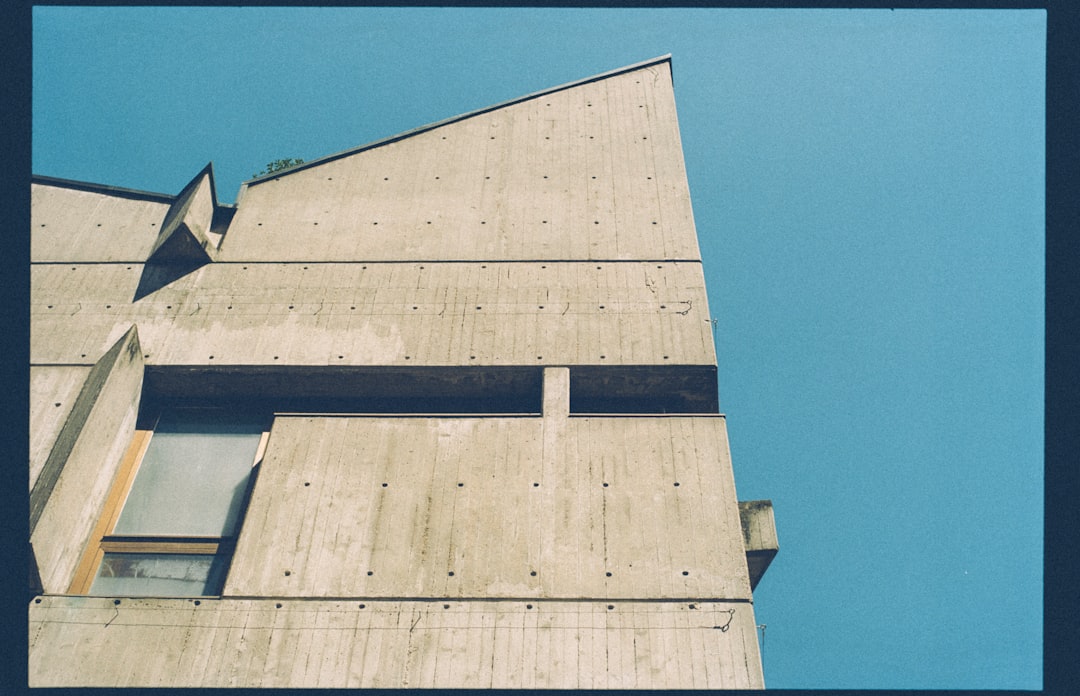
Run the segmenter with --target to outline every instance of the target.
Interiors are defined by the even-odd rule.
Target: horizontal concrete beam
[[[121,599],[82,597],[41,597],[29,604],[29,684],[33,687],[148,687],[357,688],[759,689],[764,687],[752,604],[745,602],[700,601],[658,602],[605,600],[551,601],[525,598],[507,601],[442,599],[412,600],[262,598],[258,599]]]

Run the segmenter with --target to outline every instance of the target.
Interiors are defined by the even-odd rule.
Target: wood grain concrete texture
[[[275,421],[223,594],[233,596],[369,597],[750,599],[750,587],[723,417],[409,417],[279,416]]]
[[[80,389],[68,418],[51,445],[50,460],[42,468],[31,494],[31,538],[44,591],[54,593],[66,591],[85,546],[99,517],[123,455],[134,433],[143,377],[143,364],[137,336],[133,331],[119,340],[116,352],[108,352],[91,372]],[[40,501],[38,487],[44,485],[43,478],[51,482]],[[40,518],[34,518],[35,505],[40,504]]]
[[[119,262],[143,263],[148,256],[155,243],[169,205],[160,201],[140,200],[113,194],[36,183],[31,185],[31,222],[30,255],[33,263],[57,262],[86,263]]]
[[[700,260],[682,154],[669,65],[666,61],[626,73],[548,93],[282,175],[248,184],[219,252],[219,261],[482,260],[577,260]]]
[[[366,688],[755,689],[763,687],[752,605],[741,602],[544,601],[207,599],[125,599],[116,605],[112,599],[85,597],[41,597],[29,606],[29,685],[34,687],[91,686]]]
[[[743,532],[745,546],[748,550],[775,550],[779,548],[773,508],[771,501],[761,500],[763,501],[745,501],[739,502],[739,509]]]
[[[86,364],[102,354],[133,323],[138,325],[147,364],[222,365],[371,365],[716,364],[701,263],[635,262],[313,263],[210,263],[133,302],[142,271],[141,264],[33,264],[31,271],[31,359],[35,364]]]
[[[69,366],[31,366],[30,371],[30,384],[29,405],[30,409],[29,428],[30,439],[29,443],[30,455],[29,485],[32,489],[60,431],[64,424],[91,368],[87,366]]]

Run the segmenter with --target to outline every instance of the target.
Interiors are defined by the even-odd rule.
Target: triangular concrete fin
[[[178,262],[202,264],[213,261],[220,238],[211,233],[213,218],[217,205],[212,163],[210,163],[186,185],[165,215],[161,230],[148,258],[149,263],[163,263]]]
[[[79,438],[108,379],[119,363],[137,363],[141,372],[142,354],[136,325],[132,324],[122,337],[98,360],[90,371],[49,456],[32,488],[30,495],[30,530],[32,534],[74,447]]]

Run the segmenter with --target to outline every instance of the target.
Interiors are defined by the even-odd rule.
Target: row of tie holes
[[[119,599],[114,599],[113,604],[119,606],[123,601]],[[196,606],[201,606],[201,600],[193,600],[193,604]],[[696,604],[689,604],[688,608],[692,610],[697,609]],[[613,610],[616,606],[612,604],[608,604],[606,609]],[[361,603],[357,606],[361,609],[366,609],[366,604]],[[282,608],[284,604],[280,603],[275,603],[275,608]],[[34,603],[39,604],[43,601],[40,598],[36,598]],[[533,604],[526,604],[526,609],[533,609]],[[443,606],[444,609],[449,609],[451,605],[444,603]],[[688,573],[685,572],[682,574],[686,575]]]

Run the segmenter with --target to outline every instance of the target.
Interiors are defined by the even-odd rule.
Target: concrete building
[[[244,183],[235,206],[219,204],[210,165],[176,196],[35,176],[32,195],[31,388],[29,676],[33,686],[651,688],[764,688],[751,591],[778,548],[770,503],[737,501],[724,418],[718,411],[715,349],[675,110],[670,57],[662,57],[458,117]]]

